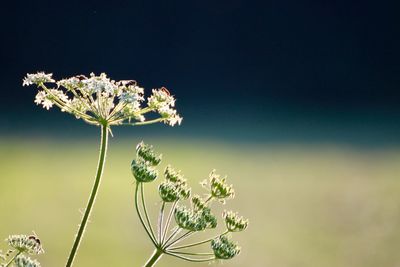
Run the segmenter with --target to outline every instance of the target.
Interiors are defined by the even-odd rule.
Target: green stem
[[[185,260],[191,262],[205,262],[215,260],[215,257],[203,259],[196,259],[183,256],[170,252],[165,252],[165,254],[176,257],[180,259]]]
[[[15,254],[5,266],[6,267],[7,267],[13,262],[16,257],[22,253],[20,250],[19,252]]]
[[[166,202],[164,201],[163,201],[160,211],[159,219],[158,232],[159,243],[161,244],[162,242],[162,229],[163,223],[164,211]]]
[[[226,230],[225,232],[221,234],[216,236],[216,237],[211,238],[198,242],[190,244],[177,247],[173,247],[171,248],[167,247],[167,249],[172,250],[180,249],[185,248],[191,247],[203,244],[209,242],[214,239],[221,236],[225,235],[230,231]]]
[[[144,266],[145,267],[151,267],[155,265],[156,263],[161,257],[163,253],[161,250],[157,249],[153,252],[153,255],[152,255]]]
[[[166,237],[170,224],[172,216],[172,215],[174,212],[175,208],[177,204],[177,201],[175,201],[172,206],[171,208],[168,216],[167,219],[163,233],[163,237],[162,238],[161,243],[164,243],[164,241]]]
[[[170,243],[169,244],[165,244],[165,248],[166,248],[170,247],[180,241],[186,239],[186,238],[194,233],[193,231],[189,231],[187,232],[181,236]]]
[[[85,212],[78,230],[74,243],[72,248],[67,262],[66,267],[71,267],[72,265],[85,230],[91,211],[93,207],[100,184],[105,162],[108,143],[108,125],[101,125],[101,141],[99,158],[96,175],[95,180],[89,199]]]
[[[154,245],[155,246],[157,247],[157,243],[155,239],[153,239],[152,234],[151,236],[150,231],[146,225],[143,219],[143,217],[140,212],[138,204],[139,200],[138,198],[139,198],[138,194],[140,182],[138,182],[136,183],[135,198],[135,207],[140,221],[149,237]]]
[[[150,231],[151,234],[154,240],[157,241],[157,239],[156,237],[148,214],[146,205],[145,201],[144,190],[144,186],[142,182],[141,184],[141,196],[143,208],[145,216],[145,218],[149,227]]]

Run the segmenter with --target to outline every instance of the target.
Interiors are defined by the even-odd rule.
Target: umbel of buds
[[[239,254],[240,250],[238,246],[227,238],[226,234],[246,230],[249,221],[231,211],[225,211],[222,216],[224,220],[224,230],[218,235],[199,242],[178,246],[177,244],[195,233],[218,227],[217,217],[212,213],[211,204],[214,200],[224,205],[225,200],[234,198],[234,191],[233,186],[226,183],[226,177],[222,178],[213,170],[209,175],[209,179],[202,183],[208,193],[203,197],[196,195],[192,196],[186,180],[181,172],[168,165],[164,171],[164,180],[158,185],[158,192],[161,199],[161,204],[157,227],[158,231],[154,231],[146,206],[144,194],[144,184],[154,181],[159,175],[156,167],[160,164],[161,156],[154,152],[152,147],[141,142],[136,148],[136,156],[131,165],[132,174],[136,180],[135,205],[139,218],[149,238],[155,246],[155,252],[145,265],[147,267],[153,266],[163,254],[193,262],[203,262],[217,260],[228,260]],[[199,253],[187,251],[187,249],[196,247],[208,243],[211,250],[209,253]],[[182,202],[190,198],[191,207],[186,206]],[[164,218],[164,211],[169,209],[168,215]],[[172,216],[177,226],[172,227]],[[139,201],[139,190],[141,197]]]
[[[9,266],[13,263],[15,267],[41,267],[40,263],[36,260],[32,259],[26,255],[35,255],[39,254],[44,253],[41,243],[39,239],[36,235],[10,235],[5,241],[7,242],[10,248],[6,255],[0,255],[0,264],[1,267],[5,266]],[[1,264],[2,260],[4,262],[9,262],[7,263]],[[7,259],[9,257],[12,259]]]
[[[156,179],[158,175],[158,171],[154,168],[161,162],[162,155],[158,155],[153,151],[152,147],[141,142],[137,145],[136,150],[137,158],[132,161],[131,165],[131,169],[132,173],[137,181],[145,183],[150,182]]]
[[[226,226],[228,231],[233,232],[237,232],[245,230],[247,227],[249,222],[248,219],[244,219],[243,217],[239,217],[238,214],[239,213],[235,213],[232,211],[226,211],[223,213],[223,217],[225,221]]]
[[[229,241],[227,237],[223,236],[221,236],[216,238],[211,241],[211,246],[217,259],[225,259],[223,260],[231,259],[240,253],[240,249],[236,244],[231,241]]]
[[[60,107],[61,111],[69,113],[81,119],[90,124],[99,125],[136,125],[147,124],[157,122],[163,122],[172,126],[181,123],[182,119],[177,113],[175,109],[175,99],[165,87],[152,90],[152,95],[147,98],[147,106],[142,106],[145,101],[144,89],[138,85],[136,81],[132,80],[126,80],[116,81],[112,80],[104,73],[97,76],[92,72],[89,77],[82,75],[74,76],[56,81],[51,74],[47,74],[43,72],[39,72],[35,74],[27,74],[23,81],[23,86],[36,85],[39,89],[34,101],[37,105],[41,105],[48,110],[54,106]],[[150,112],[155,112],[159,114],[159,118],[146,121],[145,114]]]
[[[161,198],[164,202],[174,202],[180,200],[186,199],[190,196],[191,190],[188,188],[186,180],[181,173],[176,171],[169,165],[165,169],[164,175],[166,180],[159,185],[159,194]]]
[[[41,266],[39,262],[36,260],[32,260],[32,259],[28,257],[23,255],[20,255],[16,257],[14,261],[16,266],[19,267],[39,267]]]

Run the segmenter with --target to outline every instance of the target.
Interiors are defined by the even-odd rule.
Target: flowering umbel
[[[40,239],[35,235],[10,235],[5,241],[7,242],[10,248],[5,255],[0,255],[0,267],[12,266],[21,267],[41,267],[40,263],[36,260],[29,257],[26,255],[35,255],[39,254],[44,253],[41,243]],[[1,264],[2,261],[7,263]]]
[[[39,89],[34,101],[37,105],[41,105],[48,110],[54,106],[58,107],[64,112],[72,114],[90,124],[101,125],[134,125],[147,124],[155,122],[163,122],[172,126],[181,123],[182,119],[177,113],[175,109],[175,99],[165,87],[158,89],[153,89],[151,96],[147,98],[147,105],[143,106],[145,100],[144,93],[144,89],[138,85],[136,81],[131,80],[113,81],[104,73],[97,76],[92,72],[89,77],[83,75],[79,75],[57,81],[52,78],[52,74],[47,74],[43,72],[39,72],[35,74],[27,74],[23,81],[23,86],[37,85]],[[147,120],[144,115],[150,112],[155,112],[159,114],[159,118]]]
[[[135,205],[139,218],[147,234],[155,246],[156,250],[145,266],[149,267],[154,265],[163,254],[172,256],[192,262],[203,262],[217,260],[228,260],[239,254],[240,248],[225,236],[229,233],[244,231],[248,225],[248,220],[231,211],[224,211],[223,216],[225,229],[218,235],[202,241],[180,246],[175,245],[193,234],[218,227],[217,217],[213,214],[211,204],[213,200],[225,205],[225,200],[234,198],[233,186],[226,183],[226,177],[222,178],[214,170],[209,174],[209,179],[202,183],[203,187],[209,192],[203,197],[196,195],[191,195],[191,190],[188,186],[187,181],[181,172],[176,170],[169,165],[165,168],[164,175],[165,179],[158,187],[158,192],[162,202],[157,226],[158,232],[154,232],[147,209],[144,194],[144,184],[154,181],[158,175],[156,167],[161,162],[161,156],[155,153],[152,147],[141,142],[137,147],[136,156],[131,165],[132,173],[136,180]],[[185,250],[208,243],[211,248],[212,252],[192,252]],[[165,221],[164,214],[165,208],[170,209]],[[170,229],[172,218],[174,218],[176,226]],[[189,198],[191,206],[181,203]],[[186,232],[178,236],[181,231]],[[139,190],[141,195],[139,199]]]

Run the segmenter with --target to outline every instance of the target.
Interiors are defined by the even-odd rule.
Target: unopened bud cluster
[[[34,260],[29,257],[22,255],[20,255],[16,257],[14,261],[16,266],[17,267],[39,267],[41,266],[39,262],[36,260]]]
[[[133,175],[137,181],[145,183],[150,182],[156,179],[158,175],[158,171],[154,168],[161,162],[161,155],[156,154],[151,146],[145,144],[142,142],[137,145],[136,149],[136,153],[137,157],[132,161],[131,166],[131,170]]]
[[[217,220],[215,216],[211,213],[211,209],[207,207],[201,210],[195,211],[182,206],[175,208],[175,220],[177,224],[180,228],[195,232],[198,231],[202,231],[206,229],[211,229],[217,227]]]
[[[233,187],[233,185],[228,185],[226,182],[226,177],[222,178],[219,175],[215,173],[214,169],[209,175],[209,179],[202,182],[202,186],[208,190],[213,198],[220,200],[223,203],[225,199],[229,199],[234,198],[235,194]]]
[[[234,198],[235,193],[232,185],[227,184],[226,177],[222,178],[214,170],[209,174],[209,178],[205,181],[201,183],[208,193],[203,197],[196,195],[191,195],[191,190],[188,186],[187,181],[181,172],[176,170],[168,165],[164,172],[165,179],[158,187],[159,195],[163,203],[160,213],[158,230],[162,231],[163,211],[166,203],[173,203],[172,207],[170,211],[174,218],[177,226],[175,231],[186,230],[188,235],[193,233],[216,228],[218,224],[216,216],[212,213],[211,206],[212,201],[215,200],[223,204],[225,200]],[[215,238],[211,238],[205,242],[198,243],[202,244],[209,242],[214,255],[214,259],[222,259],[226,260],[232,258],[240,253],[240,249],[234,242],[230,241],[226,234],[245,230],[248,226],[249,221],[232,211],[225,211],[222,215],[224,222],[224,226],[226,230]],[[158,173],[155,167],[161,162],[161,156],[155,153],[152,147],[141,142],[137,148],[136,159],[134,159],[131,166],[132,172],[136,180],[143,183],[154,181],[157,177]],[[160,233],[158,243],[161,249],[168,253],[169,247],[182,240],[178,239],[173,241],[174,233],[167,240],[173,239],[172,241],[163,243],[165,239],[161,237],[167,233],[168,226],[164,229],[164,234]],[[179,202],[190,198],[190,208]],[[186,246],[172,248],[170,255],[174,255],[175,250]]]
[[[239,213],[235,213],[232,211],[225,211],[223,214],[223,218],[224,218],[227,229],[230,232],[239,232],[244,230],[247,228],[249,221],[248,219],[244,219],[243,217],[239,217],[238,214]]]
[[[232,258],[240,253],[240,248],[235,243],[231,241],[225,236],[221,236],[211,241],[211,248],[213,249],[215,257],[218,259],[224,259],[222,260],[232,259]]]
[[[164,171],[165,181],[159,185],[159,194],[161,198],[164,202],[174,202],[180,200],[187,199],[190,195],[191,191],[187,184],[187,180],[183,176],[180,171],[175,171],[169,164]]]

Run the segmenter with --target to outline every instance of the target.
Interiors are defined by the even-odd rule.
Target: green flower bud
[[[226,178],[220,178],[220,176],[215,173],[215,169],[210,173],[209,178],[209,183],[211,195],[215,198],[219,199],[232,198],[233,198],[235,193],[234,192],[233,185],[228,185],[226,182]]]
[[[178,188],[177,184],[167,181],[165,181],[159,185],[159,194],[163,201],[168,202],[173,202],[179,200],[180,194],[179,188]]]
[[[177,182],[186,181],[183,177],[183,175],[179,172],[181,171],[177,171],[174,169],[169,165],[168,165],[165,170],[164,173],[166,180],[168,180],[172,182]]]
[[[191,200],[194,211],[199,211],[204,209],[205,207],[206,209],[206,204],[204,200],[202,200],[200,196],[196,195],[194,196],[193,196]]]
[[[173,202],[177,200],[187,199],[190,195],[191,191],[187,186],[187,182],[180,173],[175,171],[169,164],[164,172],[166,181],[159,185],[159,193],[162,199],[166,202]]]
[[[39,239],[35,236],[31,235],[32,236],[20,235],[10,235],[6,240],[10,246],[22,253],[37,254],[45,253],[42,247]]]
[[[192,231],[200,231],[204,230],[208,228],[215,228],[217,225],[217,220],[215,216],[211,214],[211,211],[208,207],[199,212],[195,212],[191,210],[184,207],[177,207],[174,214],[176,222],[178,226],[184,229]]]
[[[211,209],[207,207],[205,207],[201,212],[201,217],[200,215],[201,220],[203,220],[206,226],[205,228],[210,228],[212,229],[217,227],[217,218],[211,213]]]
[[[17,267],[39,267],[41,266],[39,262],[37,260],[33,260],[30,258],[23,255],[20,255],[15,258],[14,262],[16,266]]]
[[[231,259],[240,253],[240,249],[236,244],[231,241],[230,242],[226,236],[221,236],[211,241],[211,248],[213,249],[215,257],[218,259],[225,259],[223,260]]]
[[[131,169],[132,173],[137,181],[140,182],[150,182],[154,181],[157,177],[158,175],[158,171],[149,165],[142,161],[139,161],[133,160],[131,164]]]
[[[158,165],[161,161],[162,155],[157,155],[154,151],[152,146],[150,145],[145,144],[142,142],[138,144],[136,148],[137,156],[143,160],[143,161],[147,162],[153,166],[154,166]]]
[[[247,228],[249,221],[248,219],[244,219],[243,217],[239,217],[238,214],[239,213],[235,213],[232,211],[224,211],[223,216],[228,231],[233,232],[237,232],[245,230]]]

